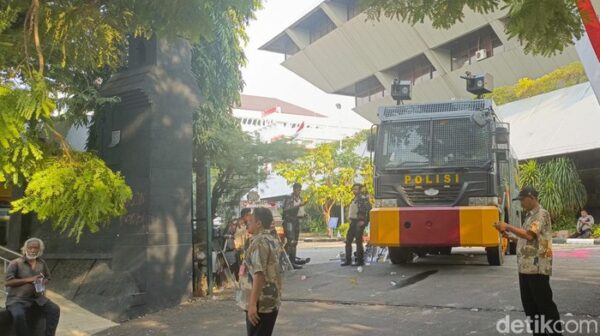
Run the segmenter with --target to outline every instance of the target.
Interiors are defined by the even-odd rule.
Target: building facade
[[[291,142],[301,145],[307,148],[313,148],[324,143],[339,142],[341,146],[343,139],[351,136],[369,127],[369,123],[358,120],[350,121],[324,115],[279,99],[267,97],[247,95],[242,94],[240,106],[233,109],[233,116],[239,120],[243,131],[256,137],[263,142],[270,142],[284,138]],[[282,197],[291,194],[291,187],[283,177],[272,171],[272,167],[268,165],[265,169],[270,173],[266,180],[258,184],[254,191],[258,193],[262,200],[273,201],[281,201]],[[243,197],[243,203],[247,197]]]
[[[363,129],[368,128],[368,124],[362,123],[343,124],[338,120],[279,99],[266,97],[247,95],[241,95],[241,103],[239,107],[233,109],[233,116],[239,120],[243,131],[257,137],[263,142],[270,142],[284,138],[308,148],[313,148],[320,144],[337,141],[355,134]]]
[[[579,57],[574,47],[567,48],[560,54],[550,57],[526,55],[520,43],[514,39],[509,40],[504,30],[504,19],[508,13],[505,9],[486,14],[480,14],[466,9],[463,21],[446,30],[436,30],[428,20],[413,26],[399,20],[383,18],[379,21],[367,21],[367,16],[359,10],[358,0],[328,0],[323,2],[264,45],[260,49],[283,54],[285,58],[282,65],[326,92],[356,97],[355,111],[373,123],[378,123],[376,113],[379,106],[396,104],[389,93],[394,78],[413,82],[412,102],[422,102],[469,98],[473,96],[465,90],[465,80],[460,78],[467,71],[475,74],[488,72],[493,76],[495,86],[514,84],[522,77],[537,78],[561,66],[577,61]]]

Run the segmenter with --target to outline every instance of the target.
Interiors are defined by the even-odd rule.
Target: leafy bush
[[[536,79],[524,78],[520,79],[517,84],[495,88],[492,93],[486,95],[486,98],[491,98],[499,105],[553,91],[564,87],[568,87],[585,82],[588,80],[581,62],[575,62],[559,68],[543,76]]]
[[[592,237],[595,238],[600,238],[600,226],[598,226],[593,230]]]
[[[337,229],[340,234],[345,238],[346,238],[347,233],[349,229],[350,225],[349,223],[344,223],[340,225],[339,225]]]
[[[314,233],[324,233],[328,230],[326,230],[326,226],[322,219],[318,218],[310,218],[306,220],[305,219],[304,225],[305,229],[305,233],[306,231]]]
[[[569,230],[570,233],[575,232],[576,228],[576,220],[571,216],[572,217],[567,216],[563,216],[552,220],[552,230],[555,232],[562,230]]]
[[[576,224],[574,220],[578,211],[585,206],[587,199],[587,193],[585,188],[581,181],[574,163],[570,158],[563,157],[542,163],[530,161],[520,165],[519,181],[520,187],[528,185],[532,186],[538,190],[541,205],[550,212],[554,224],[553,226],[554,230],[573,228]]]

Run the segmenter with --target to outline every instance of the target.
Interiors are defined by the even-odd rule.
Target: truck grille
[[[407,186],[403,188],[405,197],[400,198],[405,198],[407,205],[451,205],[455,203],[460,193],[461,185],[452,185],[448,186],[434,186],[435,189],[439,190],[439,193],[435,196],[427,196],[424,191],[432,187],[426,186],[419,187],[417,186]]]

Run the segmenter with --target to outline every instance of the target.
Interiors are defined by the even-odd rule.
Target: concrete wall
[[[199,90],[190,72],[191,50],[187,42],[179,41],[171,45],[153,39],[149,41],[135,40],[131,42],[129,69],[113,76],[102,89],[105,96],[119,96],[122,100],[111,109],[102,113],[98,121],[100,155],[110,167],[122,173],[135,196],[128,206],[128,214],[113,221],[96,235],[84,234],[79,244],[51,231],[48,224],[39,225],[34,233],[47,242],[47,259],[60,259],[55,268],[55,276],[60,279],[59,284],[80,279],[77,290],[66,296],[91,311],[116,320],[126,319],[182,302],[192,295],[193,264],[192,259],[191,187],[192,179],[192,114],[199,101]],[[121,132],[119,141],[112,140],[115,131]]]

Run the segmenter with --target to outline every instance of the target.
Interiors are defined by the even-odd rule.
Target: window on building
[[[298,52],[300,51],[300,50],[296,44],[290,39],[289,38],[285,40],[285,44],[284,48],[285,52],[284,54],[285,58],[286,59],[291,56],[292,56]]]
[[[372,76],[358,82],[354,86],[355,98],[355,102],[356,106],[360,106],[379,99],[386,96],[386,92],[384,87],[379,81],[376,77]]]
[[[477,62],[493,56],[503,51],[503,45],[494,31],[489,25],[456,40],[443,47],[450,50],[451,62],[451,70],[454,71],[459,69],[467,65],[473,64]]]
[[[309,34],[309,43],[313,43],[330,32],[336,29],[335,24],[331,20],[322,10],[318,10],[305,20],[298,28],[305,29]]]
[[[395,77],[401,80],[406,80],[411,81],[414,85],[434,78],[438,75],[437,70],[425,56],[426,55],[420,55],[416,57],[401,63],[392,68],[391,71]]]

